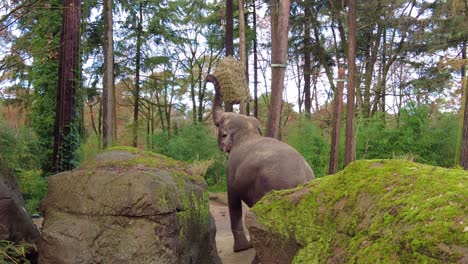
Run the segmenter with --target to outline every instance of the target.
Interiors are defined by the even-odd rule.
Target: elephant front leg
[[[234,245],[233,249],[235,253],[241,251],[246,250],[252,247],[251,243],[247,240],[246,234],[245,234],[242,222],[242,205],[241,201],[238,197],[234,197],[228,193],[228,203],[230,218],[231,226],[231,230],[233,234],[234,240]]]

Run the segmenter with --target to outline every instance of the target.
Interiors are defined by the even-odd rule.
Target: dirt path
[[[255,255],[254,249],[251,249],[244,251],[236,253],[233,252],[233,239],[232,234],[230,228],[230,224],[228,208],[225,204],[218,202],[214,201],[210,201],[210,210],[215,219],[217,228],[216,239],[218,253],[221,259],[223,264],[244,264],[251,263]],[[243,211],[245,217],[245,211],[248,210],[248,207],[244,205]]]

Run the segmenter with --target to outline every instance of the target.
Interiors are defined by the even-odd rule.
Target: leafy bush
[[[42,156],[37,139],[32,134],[31,129],[24,127],[19,129],[17,134],[13,128],[0,121],[0,157],[4,162],[6,166],[12,169],[38,169],[41,165],[40,161]]]
[[[432,117],[428,107],[424,105],[420,106],[411,105],[401,111],[399,123],[393,122],[388,122],[385,124],[378,118],[373,118],[365,120],[358,124],[357,129],[357,135],[356,152],[359,159],[389,158],[410,157],[418,162],[445,167],[451,167],[454,163],[453,159],[454,155],[457,133],[457,120],[455,115],[450,113],[437,113],[437,118]]]
[[[218,150],[216,139],[206,131],[206,129],[202,126],[197,124],[193,124],[181,128],[175,133],[169,136],[169,134],[165,131],[156,134],[155,139],[156,147],[155,151],[175,159],[187,161],[202,160],[210,159]]]
[[[84,163],[84,162],[93,160],[101,150],[101,142],[99,138],[94,134],[93,134],[85,139],[81,145],[78,151],[79,161],[80,159],[80,164]]]
[[[225,154],[220,151],[218,151],[212,158],[213,163],[208,169],[205,175],[206,180],[208,185],[208,189],[213,192],[223,192],[227,191],[226,170],[226,166],[227,158]]]
[[[18,184],[26,204],[26,209],[29,214],[39,213],[39,204],[40,200],[44,198],[47,192],[47,183],[46,179],[42,176],[42,172],[39,170],[23,170],[18,173],[17,178]]]
[[[15,166],[16,166],[17,162],[17,139],[16,139],[14,130],[2,122],[0,122],[0,160],[2,160],[7,166],[11,168]]]
[[[326,175],[328,170],[328,166],[330,146],[323,136],[322,131],[318,128],[310,121],[303,117],[299,117],[298,119],[290,123],[286,129],[284,138],[286,143],[290,144],[293,147],[302,155],[312,168],[316,177],[321,177]]]
[[[165,131],[156,134],[153,140],[155,147],[154,151],[165,155],[175,159],[191,162],[198,161],[212,160],[212,164],[207,170],[205,177],[210,191],[226,191],[226,178],[225,174],[226,156],[219,150],[216,138],[208,132],[206,128],[199,124],[192,124],[178,128],[177,132],[170,135]]]

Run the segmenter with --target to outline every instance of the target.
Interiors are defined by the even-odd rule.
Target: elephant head
[[[225,112],[222,110],[220,88],[219,84],[215,76],[210,74],[206,78],[206,80],[213,83],[215,88],[215,96],[213,104],[213,122],[218,128],[218,145],[222,151],[229,153],[233,145],[241,142],[240,137],[246,134],[254,134],[261,135],[259,121],[255,118],[235,113]]]
[[[234,144],[239,144],[253,136],[261,135],[259,123],[257,119],[253,117],[249,117],[241,114],[233,113],[218,112],[219,116],[218,127],[218,143],[221,150],[229,153]]]

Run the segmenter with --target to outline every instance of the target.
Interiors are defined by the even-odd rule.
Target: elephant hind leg
[[[242,205],[241,201],[238,197],[231,195],[228,191],[228,203],[231,225],[231,230],[233,235],[234,241],[234,246],[233,248],[234,252],[238,252],[252,248],[251,244],[247,239],[242,222]]]

